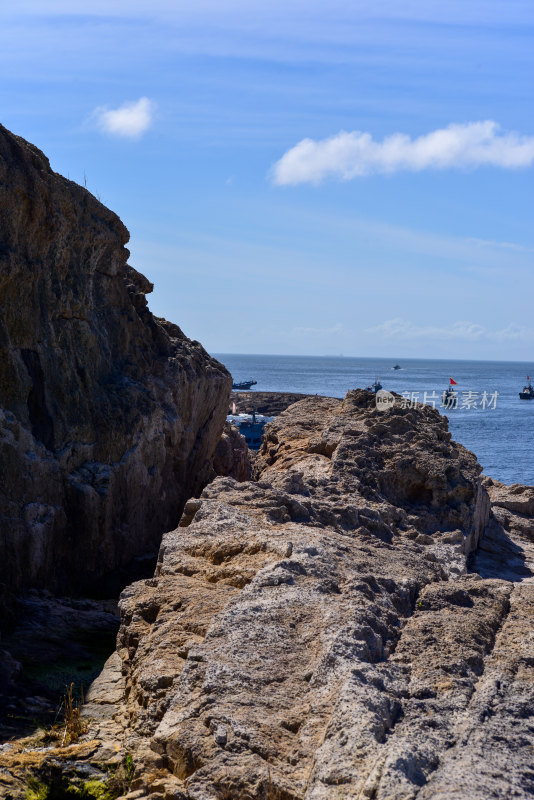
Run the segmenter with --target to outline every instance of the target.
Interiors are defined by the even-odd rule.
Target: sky
[[[534,360],[534,68],[534,5],[531,0],[344,0],[197,0],[193,3],[180,0],[77,0],[0,1],[0,123],[44,150],[55,170],[82,184],[119,215],[130,231],[130,263],[156,284],[148,303],[154,314],[168,318],[212,352],[525,360]]]

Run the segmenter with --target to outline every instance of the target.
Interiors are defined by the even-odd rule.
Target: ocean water
[[[450,430],[454,438],[475,453],[486,474],[506,483],[534,484],[534,401],[522,401],[518,396],[526,381],[526,375],[534,376],[534,363],[455,360],[391,359],[340,357],[320,357],[214,354],[230,371],[236,382],[253,377],[258,383],[251,391],[298,392],[343,397],[349,389],[368,386],[379,376],[384,389],[401,393],[406,392],[417,402],[423,402],[426,391],[428,401],[434,391],[438,398],[435,406],[448,417]],[[441,396],[451,377],[458,382],[459,408],[448,410],[440,408]],[[464,407],[470,398],[475,402],[476,407]],[[482,408],[484,391],[486,394],[486,408]],[[402,370],[391,369],[397,362]]]

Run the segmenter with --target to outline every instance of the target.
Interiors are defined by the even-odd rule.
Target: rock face
[[[151,315],[144,296],[153,289],[148,280],[127,264],[129,234],[119,218],[83,188],[54,173],[42,152],[0,126],[0,463],[2,467],[0,502],[0,582],[7,593],[30,587],[45,587],[54,591],[92,591],[103,575],[127,564],[137,556],[157,547],[162,532],[176,525],[185,500],[201,490],[210,473],[212,455],[224,424],[231,380],[223,366],[208,356],[199,343],[188,340],[178,327]]]
[[[245,439],[234,425],[227,421],[225,424],[221,438],[218,443],[213,458],[213,468],[216,475],[219,476],[230,477],[240,481],[250,480],[252,476],[252,466],[250,460],[250,452]]]
[[[276,392],[247,391],[243,392],[233,391],[230,398],[229,413],[232,413],[232,404],[235,403],[236,413],[246,413],[250,414],[254,411],[267,416],[276,416],[286,409],[292,404],[308,397],[308,395],[296,393]]]
[[[371,394],[356,390],[340,400],[313,397],[291,407],[269,426],[259,458],[261,477],[258,483],[219,478],[186,505],[179,528],[164,537],[154,578],[131,585],[122,595],[118,651],[89,695],[95,722],[90,734],[105,751],[131,753],[136,766],[132,798],[191,800],[282,798],[286,800],[451,798],[467,800],[532,796],[534,787],[531,765],[534,740],[534,649],[531,632],[534,598],[531,567],[533,490],[488,483],[493,510],[475,456],[451,440],[445,419],[429,407],[376,412]],[[506,564],[513,552],[513,569]]]

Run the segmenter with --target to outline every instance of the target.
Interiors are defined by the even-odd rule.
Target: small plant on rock
[[[128,753],[118,768],[111,773],[108,782],[109,791],[115,793],[114,796],[125,794],[127,794],[131,787],[135,772],[135,766],[132,755]]]
[[[87,723],[81,718],[81,712],[84,701],[83,694],[83,687],[82,685],[80,701],[75,699],[74,692],[74,685],[72,682],[69,687],[66,687],[66,692],[63,699],[64,715],[63,735],[61,741],[61,747],[77,741],[80,736],[87,731]]]

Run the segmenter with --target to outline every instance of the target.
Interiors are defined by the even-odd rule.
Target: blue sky
[[[534,358],[534,232],[533,228],[534,122],[534,4],[529,0],[360,1],[220,0],[129,2],[114,0],[20,0],[0,6],[0,122],[45,150],[55,170],[83,184],[121,216],[131,233],[131,263],[155,283],[150,309],[175,322],[210,351],[528,360]],[[494,127],[468,127],[489,120]]]

